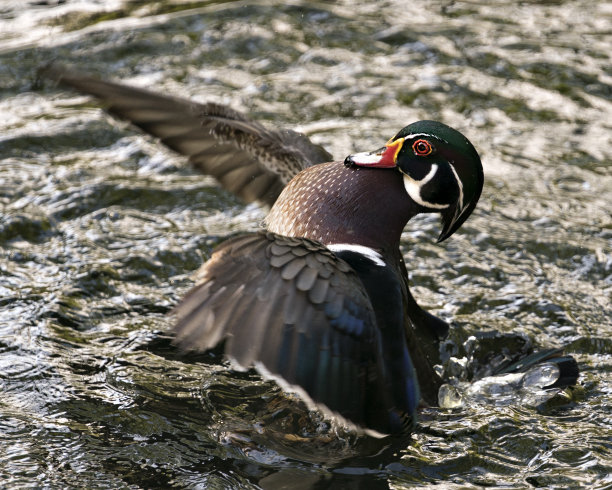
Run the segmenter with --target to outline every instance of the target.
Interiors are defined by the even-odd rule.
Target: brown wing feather
[[[234,238],[223,243],[199,272],[196,286],[174,310],[177,320],[175,328],[176,342],[182,348],[199,351],[211,348],[226,338],[225,353],[244,368],[254,366],[265,374],[270,374],[306,393],[307,398],[358,425],[363,425],[368,411],[368,384],[371,379],[384,377],[380,365],[380,339],[370,301],[358,277],[350,267],[322,245],[305,239],[286,237],[263,231]]]
[[[312,165],[333,160],[331,155],[303,135],[290,130],[276,131],[267,128],[243,114],[228,107],[213,103],[200,104],[184,99],[157,94],[150,91],[121,84],[103,81],[73,73],[60,66],[53,65],[41,70],[41,75],[57,81],[63,85],[96,97],[105,105],[108,112],[118,117],[129,121],[146,132],[158,138],[171,149],[188,157],[191,164],[204,173],[217,178],[224,187],[248,202],[257,201],[271,206],[287,182],[303,169]]]

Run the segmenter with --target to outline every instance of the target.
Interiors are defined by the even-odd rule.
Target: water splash
[[[439,392],[439,399],[440,407],[444,409],[450,409],[462,407],[468,405],[484,405],[489,404],[497,406],[510,405],[522,405],[535,407],[551,399],[560,393],[560,389],[544,389],[559,380],[560,370],[555,364],[545,363],[533,367],[524,373],[511,373],[495,376],[486,377],[472,383],[464,383],[455,385],[447,384],[442,385]]]

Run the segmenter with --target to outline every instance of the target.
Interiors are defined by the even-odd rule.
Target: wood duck
[[[420,308],[410,293],[406,268],[399,247],[401,233],[408,221],[419,213],[440,213],[442,222],[439,243],[452,235],[472,213],[482,192],[483,170],[479,156],[472,144],[459,132],[437,121],[421,121],[406,126],[377,151],[352,154],[343,161],[334,161],[325,150],[294,130],[272,130],[227,107],[210,103],[202,104],[70,73],[53,66],[44,75],[101,100],[110,113],[127,120],[160,139],[165,145],[188,157],[191,163],[246,201],[258,201],[271,207],[262,231],[238,236],[223,242],[197,273],[196,285],[176,308],[175,342],[186,350],[205,351],[224,341],[224,354],[242,369],[252,367],[302,397],[306,403],[343,422],[375,435],[401,432],[411,428],[420,399],[435,405],[440,379],[434,370],[438,340],[446,335],[449,325]]]

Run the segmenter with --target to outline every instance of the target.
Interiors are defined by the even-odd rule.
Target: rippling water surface
[[[224,488],[407,488],[443,483],[447,488],[498,487],[609,488],[612,483],[611,208],[612,204],[610,65],[610,3],[588,0],[532,2],[493,1],[339,2],[25,1],[7,0],[0,7],[0,476],[3,487]],[[228,372],[217,352],[184,358],[170,345],[167,313],[191,285],[190,276],[220,240],[237,231],[257,229],[264,214],[256,206],[246,206],[150,138],[104,114],[90,99],[36,80],[36,68],[54,59],[86,72],[181,96],[230,104],[273,126],[299,128],[339,157],[377,147],[407,123],[424,118],[441,120],[465,132],[484,157],[486,185],[476,212],[451,240],[436,246],[437,219],[419,218],[407,226],[402,246],[419,302],[455,324],[446,349],[452,357],[446,373],[463,379],[482,366],[462,349],[469,336],[483,331],[475,352],[483,359],[510,343],[537,348],[565,346],[581,365],[580,387],[538,405],[475,403],[454,410],[426,409],[413,436],[384,445],[334,428],[251,373]]]

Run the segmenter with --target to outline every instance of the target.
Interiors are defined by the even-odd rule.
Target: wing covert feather
[[[175,309],[177,320],[175,328],[176,342],[180,347],[190,350],[207,350],[226,338],[225,354],[245,368],[254,366],[263,372],[305,392],[308,400],[360,426],[367,411],[366,390],[369,379],[382,376],[379,362],[380,339],[370,301],[359,279],[350,266],[319,243],[301,238],[290,238],[263,231],[233,238],[223,243],[198,273],[196,286]]]

